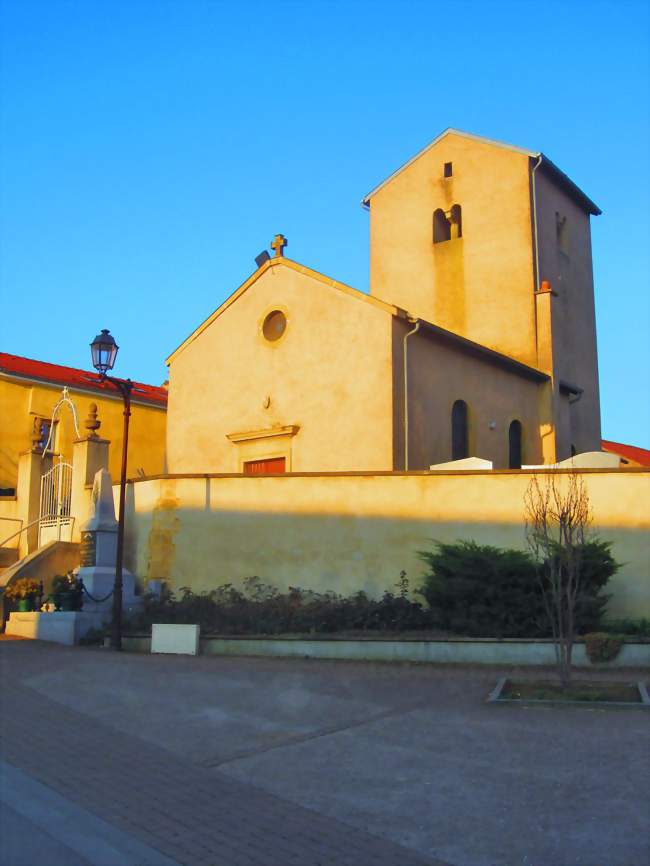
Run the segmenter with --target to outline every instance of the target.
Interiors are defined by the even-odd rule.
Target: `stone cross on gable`
[[[275,257],[281,257],[284,255],[283,251],[284,247],[288,245],[287,239],[281,234],[276,234],[275,238],[270,247],[275,250]]]

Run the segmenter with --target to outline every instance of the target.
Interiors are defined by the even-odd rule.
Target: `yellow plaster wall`
[[[275,263],[200,333],[171,358],[168,421],[168,456],[170,472],[240,472],[242,459],[262,459],[284,453],[293,471],[392,469],[392,405],[391,314],[381,306],[332,287],[288,264]],[[289,323],[282,339],[269,344],[261,335],[261,325],[267,313],[277,308],[285,312]],[[228,435],[281,427],[299,427],[295,435],[253,440],[238,444],[228,440]]]
[[[33,424],[36,417],[51,418],[53,408],[61,397],[62,386],[18,381],[0,376],[0,487],[15,487],[17,480],[18,455],[32,447]],[[134,402],[130,422],[128,464],[128,474],[133,477],[141,467],[148,476],[165,472],[165,440],[166,414],[165,409]],[[98,435],[111,441],[109,452],[109,469],[113,478],[118,479],[120,474],[123,413],[122,399],[112,399],[99,393],[83,392],[69,387],[69,395],[76,407],[81,437],[88,434],[83,425],[92,402],[96,403],[101,424]],[[72,458],[72,445],[75,434],[70,409],[65,405],[59,412],[55,448],[69,462]]]
[[[22,521],[18,518],[17,511],[17,501],[15,497],[4,497],[0,499],[0,544],[9,548],[14,549],[18,548],[20,543],[19,537],[11,537],[22,528]],[[6,544],[1,544],[9,539]]]
[[[469,455],[493,461],[495,469],[508,468],[509,455],[508,432],[510,423],[515,419],[522,423],[524,463],[537,464],[543,462],[542,439],[540,433],[541,401],[546,385],[528,379],[477,356],[473,356],[449,343],[444,343],[420,331],[408,339],[409,391],[409,469],[427,469],[433,464],[452,460],[451,427],[451,412],[455,400],[463,400],[468,404],[469,424]],[[403,353],[397,352],[394,359],[400,371],[398,379],[403,380]],[[395,319],[395,327],[402,335],[412,326]],[[399,434],[404,423],[400,417]],[[404,467],[403,458],[398,465]]]
[[[16,488],[18,469],[18,454],[31,446],[30,434],[32,421],[29,415],[29,392],[27,388],[15,385],[11,382],[0,377],[0,488]]]
[[[533,366],[537,363],[535,334],[533,256],[528,155],[449,133],[375,194],[370,201],[370,292],[418,316]],[[448,211],[453,203],[462,205],[462,238],[433,245],[432,218],[437,207]],[[453,162],[453,177],[443,178],[444,162]]]
[[[165,478],[131,484],[127,506],[127,558],[129,567],[144,581],[162,577],[175,589],[186,585],[197,591],[209,590],[228,581],[240,587],[244,578],[255,575],[285,590],[289,585],[348,594],[362,589],[376,597],[395,584],[403,568],[416,588],[424,571],[416,551],[428,548],[432,539],[451,541],[470,538],[498,546],[524,547],[523,498],[532,473],[523,472],[483,473],[455,473],[310,475]],[[595,524],[604,539],[612,540],[614,557],[624,565],[608,588],[613,594],[608,610],[610,616],[650,617],[649,472],[637,470],[583,471],[595,517]]]

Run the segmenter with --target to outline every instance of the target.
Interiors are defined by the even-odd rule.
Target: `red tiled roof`
[[[602,440],[602,447],[604,451],[616,454],[626,459],[634,462],[642,466],[650,467],[650,450],[645,449],[635,446],[628,445],[607,440]]]
[[[108,382],[102,382],[97,373],[35,360],[0,352],[0,371],[8,374],[60,384],[75,388],[80,388],[116,394],[116,388]],[[155,386],[134,382],[132,400],[146,402],[162,406],[167,406],[167,390],[163,387]]]

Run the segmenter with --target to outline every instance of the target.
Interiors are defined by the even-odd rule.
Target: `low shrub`
[[[535,562],[528,552],[511,549],[501,549],[471,541],[462,541],[455,543],[436,543],[433,550],[420,552],[420,556],[428,566],[421,592],[431,608],[434,625],[457,634],[484,637],[519,637],[530,638],[550,636],[550,624],[545,610]],[[619,566],[611,555],[611,544],[595,539],[582,545],[582,590],[576,606],[576,633],[598,631],[604,609],[609,597],[601,592]]]
[[[643,618],[637,619],[624,618],[622,619],[608,620],[600,625],[601,631],[641,639],[650,639],[650,619]]]
[[[592,663],[605,663],[613,660],[619,654],[620,650],[624,643],[624,636],[601,632],[585,634],[585,643],[587,655]]]
[[[420,603],[409,599],[409,586],[406,574],[402,572],[395,593],[387,590],[379,601],[371,599],[362,591],[346,597],[331,592],[320,593],[291,586],[285,593],[255,577],[247,578],[241,590],[227,583],[212,591],[196,594],[188,587],[180,587],[178,599],[173,592],[165,592],[161,597],[145,596],[144,611],[129,620],[128,627],[132,630],[146,630],[155,622],[199,624],[203,633],[236,634],[333,633],[343,631],[403,631],[431,628],[431,615]]]
[[[462,635],[486,637],[536,637],[546,633],[546,617],[538,589],[535,565],[528,553],[517,550],[504,550],[488,545],[480,545],[473,541],[462,541],[457,543],[436,543],[434,550],[421,552],[420,557],[430,567],[420,592],[429,604],[436,624],[443,629]]]
[[[198,623],[204,634],[294,634],[353,632],[398,632],[435,630],[462,636],[535,638],[549,636],[550,632],[534,561],[526,551],[504,549],[463,541],[453,544],[436,543],[434,550],[419,553],[428,568],[422,588],[416,591],[429,603],[427,607],[411,599],[408,578],[403,571],[394,589],[386,591],[380,599],[370,599],[363,590],[349,596],[290,587],[285,593],[255,576],[246,579],[241,589],[228,582],[209,592],[195,593],[188,587],[181,587],[177,593],[165,592],[160,597],[146,596],[143,611],[128,622],[127,627],[135,631],[148,630],[153,623]],[[583,546],[583,592],[577,606],[577,633],[598,632],[603,610],[608,598],[601,591],[618,566],[612,558],[609,543],[596,540]]]

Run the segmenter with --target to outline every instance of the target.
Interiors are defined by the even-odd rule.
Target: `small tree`
[[[567,686],[571,679],[572,655],[576,629],[576,612],[583,595],[584,573],[583,553],[592,518],[588,493],[583,480],[575,471],[560,476],[553,471],[542,477],[534,476],[525,493],[526,536],[537,565],[537,574],[545,610],[549,619],[554,643],[557,668],[562,685]]]

